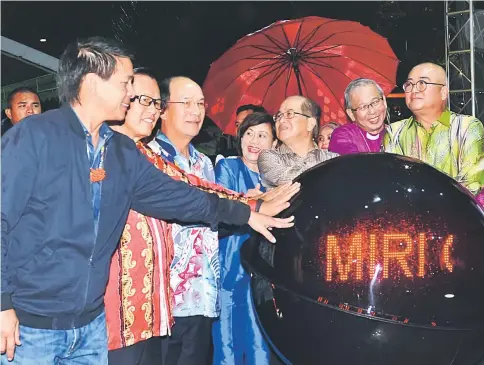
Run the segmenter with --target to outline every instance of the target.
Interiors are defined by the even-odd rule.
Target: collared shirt
[[[416,158],[449,175],[475,194],[484,186],[484,128],[481,122],[475,117],[458,114],[445,110],[433,124],[428,132],[422,124],[413,117],[394,123],[387,127],[387,133],[383,139],[383,151]]]
[[[199,315],[213,318],[218,316],[220,312],[219,296],[220,274],[218,231],[212,231],[208,226],[194,225],[186,225],[172,224],[172,234],[174,245],[174,256],[170,269],[170,283],[174,298],[173,309],[173,317],[183,317]],[[189,144],[189,159],[180,153],[164,134],[159,132],[154,141],[150,142],[149,146],[164,159],[173,163],[184,171],[195,175],[211,182],[215,182],[215,176],[212,164],[209,158],[195,149],[193,145]]]
[[[91,135],[82,123],[79,121],[86,136],[86,141],[87,153],[90,169],[104,168],[104,159],[107,149],[107,143],[114,133],[104,122],[99,129],[99,138],[97,147],[94,149]],[[100,215],[102,181],[97,182],[91,182],[92,203],[93,211],[95,233],[95,237],[97,237],[98,227]]]
[[[304,157],[299,156],[283,143],[281,146],[273,150],[265,150],[260,153],[258,160],[258,165],[262,180],[262,185],[267,188],[275,187],[291,181],[303,172],[320,163],[338,156],[338,154],[320,149],[315,144],[313,149]]]

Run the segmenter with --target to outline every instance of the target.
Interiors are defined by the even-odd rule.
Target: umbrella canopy
[[[396,83],[396,71],[399,62],[386,39],[357,22],[316,17],[308,17],[300,19],[276,22],[256,32],[243,37],[217,60],[211,66],[203,86],[205,98],[209,105],[207,114],[219,127],[224,133],[235,135],[235,111],[241,104],[261,104],[271,113],[275,113],[285,98],[294,95],[303,95],[319,103],[323,112],[321,124],[332,121],[342,124],[346,124],[346,115],[344,111],[344,91],[350,81],[360,77],[374,79],[388,95],[394,88]]]

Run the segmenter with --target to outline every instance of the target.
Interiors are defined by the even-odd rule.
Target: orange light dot
[[[410,254],[412,250],[412,244],[410,236],[407,234],[384,234],[383,245],[383,278],[388,278],[389,272],[389,265],[391,258],[397,261],[405,276],[409,277],[413,276],[408,266],[407,258]],[[398,240],[405,243],[405,250],[390,250],[390,242],[394,241]]]

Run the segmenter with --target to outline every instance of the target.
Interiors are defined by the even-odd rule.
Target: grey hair
[[[326,127],[328,127],[332,129],[333,130],[334,130],[340,126],[341,125],[335,122],[328,122],[328,123],[321,125],[319,128],[320,131]]]
[[[312,137],[314,141],[317,141],[319,133],[319,125],[322,113],[321,108],[316,102],[306,97],[302,96],[300,97],[304,100],[301,104],[301,111],[305,114],[311,115],[309,116],[313,118],[317,121],[316,122],[315,125],[312,131]]]
[[[352,109],[351,103],[350,100],[351,95],[354,90],[355,89],[362,86],[372,85],[376,88],[378,92],[380,97],[384,97],[384,93],[381,87],[375,81],[371,79],[361,78],[357,78],[349,83],[345,90],[344,95],[345,110],[346,109]]]

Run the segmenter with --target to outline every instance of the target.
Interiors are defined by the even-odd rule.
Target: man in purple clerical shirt
[[[329,147],[329,151],[337,153],[341,155],[357,153],[374,152],[379,152],[381,147],[381,143],[385,133],[384,123],[387,112],[387,106],[385,97],[382,88],[374,81],[370,79],[359,78],[352,81],[347,87],[344,94],[346,111],[352,122],[335,129],[331,137]]]

